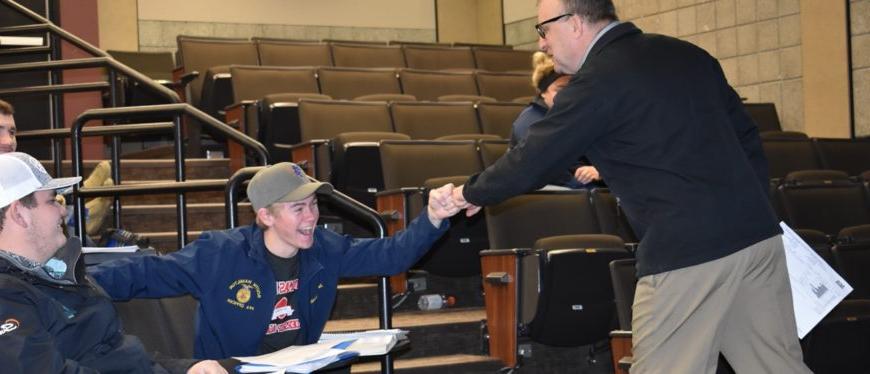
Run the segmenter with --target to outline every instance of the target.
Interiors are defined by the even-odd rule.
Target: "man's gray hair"
[[[610,21],[617,21],[618,19],[612,0],[561,0],[566,13],[572,13],[578,15],[585,20],[589,22]]]

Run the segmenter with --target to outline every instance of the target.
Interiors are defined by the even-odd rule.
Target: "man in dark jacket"
[[[809,373],[802,361],[780,231],[767,199],[767,168],[756,126],[747,115],[736,92],[729,86],[716,59],[692,44],[667,36],[644,34],[631,23],[619,23],[611,0],[540,0],[538,10],[539,46],[553,57],[557,71],[575,76],[556,98],[554,106],[543,120],[531,126],[526,141],[486,170],[453,191],[457,204],[469,203],[470,212],[539,186],[546,178],[585,154],[621,201],[634,230],[642,237],[637,252],[638,285],[633,308],[633,373],[714,373],[720,351],[739,373]]]
[[[298,165],[285,162],[260,170],[250,182],[246,192],[256,214],[257,224],[229,230],[205,232],[199,239],[170,255],[137,257],[100,265],[91,273],[116,301],[139,297],[162,297],[190,294],[199,301],[194,357],[215,359],[268,353],[292,345],[315,343],[319,339],[334,303],[340,277],[392,275],[406,270],[417,261],[448,228],[447,218],[459,212],[451,198],[452,184],[430,191],[428,209],[394,237],[379,239],[354,239],[317,226],[319,216],[317,194],[332,193],[331,184],[310,182]]]
[[[0,361],[3,373],[87,373],[110,372],[138,373],[167,372],[165,368],[154,363],[137,338],[123,334],[121,323],[109,298],[85,276],[80,256],[80,243],[77,238],[66,239],[60,227],[66,211],[55,199],[56,192],[81,181],[80,177],[52,179],[37,160],[25,154],[12,152],[0,155]],[[190,368],[190,373],[227,373],[215,361],[203,361]],[[183,362],[166,362],[183,373],[194,360]]]

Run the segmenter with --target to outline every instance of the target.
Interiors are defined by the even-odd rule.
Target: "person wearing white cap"
[[[81,177],[52,178],[37,160],[24,153],[13,152],[0,155],[0,361],[3,373],[103,372],[147,373],[184,372],[190,369],[189,373],[227,373],[215,361],[160,361],[164,366],[154,363],[137,338],[123,334],[120,321],[109,298],[86,278],[80,260],[80,241],[74,237],[67,240],[61,227],[67,210],[55,200],[56,194],[81,181]]]
[[[450,184],[430,191],[427,209],[401,232],[385,239],[356,239],[319,227],[318,195],[330,195],[334,189],[329,183],[311,182],[298,165],[284,162],[260,170],[248,184],[247,195],[256,214],[257,224],[228,230],[207,232],[177,252],[164,256],[142,256],[99,265],[91,273],[97,281],[116,300],[144,297],[149,298],[190,294],[199,301],[194,356],[198,358],[220,359],[233,356],[246,356],[267,353],[293,345],[314,343],[319,339],[336,299],[339,278],[394,274],[408,270],[449,227],[447,218],[460,211],[452,202]]]

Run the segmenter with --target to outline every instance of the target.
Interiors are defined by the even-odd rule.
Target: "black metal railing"
[[[369,224],[376,234],[376,238],[384,238],[386,234],[386,225],[382,217],[374,210],[362,203],[334,189],[326,200],[335,207],[344,212]],[[252,178],[262,167],[247,167],[238,170],[227,182],[225,193],[225,197],[227,228],[235,228],[239,221],[237,204],[241,189],[244,183]],[[389,279],[387,276],[378,276],[378,295],[379,325],[381,329],[392,329],[392,314]],[[389,353],[381,357],[381,373],[393,373],[393,358]],[[311,181],[317,181],[310,177]]]
[[[120,164],[120,144],[119,137],[123,134],[139,133],[143,131],[166,131],[171,126],[174,136],[175,183],[186,182],[182,116],[188,115],[202,124],[227,137],[228,141],[234,141],[242,145],[245,150],[255,153],[259,165],[268,165],[269,161],[265,146],[241,132],[187,104],[165,104],[148,106],[94,109],[83,112],[74,122],[71,129],[72,143],[73,175],[83,177],[82,136],[112,136],[111,152],[112,156],[111,164],[112,176],[116,184],[121,185]],[[83,125],[93,120],[115,121],[120,120],[134,120],[138,118],[152,118],[156,116],[173,116],[173,121],[168,123],[117,125],[92,128],[86,130]],[[187,243],[187,208],[185,191],[176,191],[178,243],[179,248]],[[76,217],[75,233],[83,236],[85,215],[84,208],[84,199],[87,195],[80,182],[74,189],[75,194],[74,213]],[[122,208],[119,199],[114,198],[114,213],[115,227],[121,227],[120,217]],[[146,186],[142,191],[148,191]]]

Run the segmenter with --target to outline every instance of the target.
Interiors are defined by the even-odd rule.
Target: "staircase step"
[[[429,374],[458,373],[495,373],[504,366],[500,361],[491,357],[479,355],[459,354],[449,355],[424,357],[409,359],[404,359],[400,358],[394,361],[394,368],[397,372],[405,374]],[[380,373],[380,361],[362,362],[351,366],[351,373]]]
[[[125,205],[122,209],[122,224],[128,230],[137,233],[171,231],[176,229],[177,221],[176,204],[150,204],[148,205]],[[225,228],[226,224],[225,203],[189,203],[187,207],[188,230],[213,230]],[[239,224],[243,226],[254,222],[254,216],[250,203],[238,203]]]
[[[121,173],[122,181],[133,180],[162,179],[175,180],[175,159],[121,159]],[[229,159],[224,158],[214,159],[198,159],[186,159],[185,164],[185,175],[188,180],[199,179],[227,179],[231,174],[229,167]],[[84,173],[85,177],[89,176],[98,163],[103,160],[84,160]],[[72,175],[72,164],[70,160],[64,160],[62,166],[63,176]],[[49,160],[42,160],[43,164],[49,172],[53,170],[53,163]]]
[[[174,205],[176,202],[176,194],[172,193],[164,194],[130,195],[120,197],[123,206],[148,205],[154,205],[165,204]],[[217,191],[207,191],[189,192],[185,194],[186,200],[188,204],[197,203],[218,203],[223,204],[225,201],[225,191],[219,190]],[[124,185],[137,184],[162,183],[173,182],[174,180],[170,179],[160,180],[144,179],[146,180],[126,181],[121,182]],[[225,181],[226,179],[216,178],[218,179],[198,179],[201,181],[211,181],[218,180]]]

